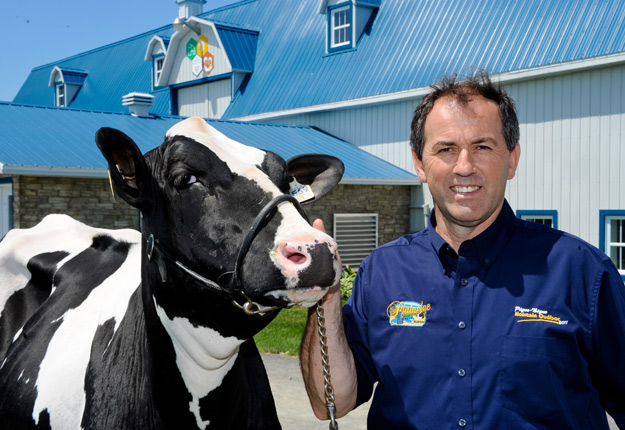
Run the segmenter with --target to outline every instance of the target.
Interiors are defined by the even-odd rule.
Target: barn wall
[[[625,210],[625,118],[625,64],[614,65],[506,84],[505,88],[516,101],[521,129],[521,157],[516,176],[508,185],[506,196],[514,210],[556,210],[558,218],[558,228],[578,236],[600,248],[600,210]],[[410,123],[414,109],[420,100],[416,99],[393,103],[277,118],[277,123],[314,125],[406,170],[413,171],[409,145]],[[420,198],[432,208],[432,200],[425,185]]]
[[[95,227],[116,229],[123,228],[138,228],[139,219],[137,210],[122,200],[116,201],[112,194],[108,179],[66,178],[48,177],[14,176],[14,228],[28,228],[34,226],[47,215],[53,213],[60,213],[69,215],[80,221]]]
[[[14,228],[28,228],[35,225],[48,214],[61,213],[69,215],[80,221],[95,227],[116,229],[123,228],[138,228],[138,211],[120,199],[116,202],[112,195],[108,180],[101,179],[41,177],[18,176],[14,178]],[[356,185],[339,185],[320,200],[304,207],[311,220],[322,218],[329,234],[332,234],[333,218],[334,213],[378,213],[379,246],[409,232],[409,218],[410,186]]]
[[[409,220],[410,186],[362,185],[338,185],[327,195],[318,201],[304,207],[311,221],[317,218],[321,218],[328,233],[333,235],[333,214],[338,213],[378,213],[378,245],[382,245],[403,235],[409,233]]]

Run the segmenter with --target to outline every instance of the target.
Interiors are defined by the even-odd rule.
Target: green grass
[[[254,337],[255,341],[260,352],[267,353],[280,354],[297,357],[299,356],[299,349],[306,322],[308,309],[297,307],[282,310],[272,322]]]

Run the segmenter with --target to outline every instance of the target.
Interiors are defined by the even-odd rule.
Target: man
[[[340,293],[336,287],[323,299],[331,372],[338,418],[369,399],[377,382],[367,422],[370,429],[593,429],[608,429],[605,411],[611,414],[621,429],[625,429],[625,286],[608,256],[576,237],[547,227],[517,219],[504,197],[506,181],[513,178],[520,158],[519,128],[513,101],[484,74],[465,81],[443,80],[417,107],[412,123],[411,144],[415,168],[422,182],[427,183],[435,203],[428,228],[378,248],[361,264],[351,298],[341,312]],[[311,310],[301,349],[302,370],[315,415],[327,419],[316,314]]]

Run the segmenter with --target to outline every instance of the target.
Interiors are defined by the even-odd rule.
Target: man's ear
[[[425,174],[422,158],[421,160],[417,155],[415,150],[411,149],[414,167],[417,174],[422,183],[427,183],[427,178]]]
[[[301,202],[303,203],[310,203],[328,193],[342,178],[344,171],[344,163],[339,159],[330,155],[320,154],[304,154],[292,158],[287,161],[290,176],[292,177],[300,184],[309,186],[314,195],[309,199]]]
[[[143,202],[146,201],[145,191],[147,182],[149,177],[147,165],[143,156],[134,141],[121,131],[111,128],[105,127],[98,130],[95,137],[96,143],[108,163],[109,174],[114,192],[132,206],[142,210]]]

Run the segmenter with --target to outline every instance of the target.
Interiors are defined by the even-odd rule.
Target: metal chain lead
[[[325,323],[324,310],[321,300],[317,303],[316,315],[317,313],[318,329],[321,350],[323,371],[324,375],[324,385],[326,406],[330,420],[329,429],[332,430],[338,430],[338,423],[335,418],[336,410],[334,392],[331,380],[329,358]]]

